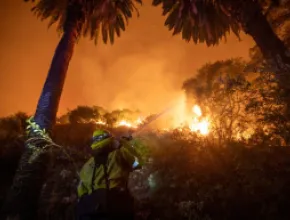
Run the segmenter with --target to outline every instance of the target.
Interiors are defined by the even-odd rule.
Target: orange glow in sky
[[[139,109],[145,112],[161,112],[169,101],[176,99],[179,95],[182,82],[188,78],[194,76],[197,69],[208,62],[235,57],[248,57],[248,49],[254,44],[250,37],[243,35],[241,43],[235,36],[229,36],[227,42],[215,47],[208,48],[203,44],[196,45],[181,40],[181,36],[171,36],[171,34],[163,24],[165,19],[161,14],[161,10],[150,5],[150,1],[145,1],[143,7],[140,8],[140,18],[135,17],[129,21],[129,26],[113,46],[100,44],[96,46],[90,40],[82,39],[75,49],[69,68],[59,108],[59,114],[65,113],[68,109],[72,109],[79,105],[98,105],[110,110],[120,108]],[[30,11],[30,4],[17,0],[0,0],[0,26],[2,31],[0,38],[0,70],[0,116],[8,115],[21,110],[28,113],[33,113],[35,109],[53,54],[59,39],[54,26],[47,30],[47,22],[40,22]]]

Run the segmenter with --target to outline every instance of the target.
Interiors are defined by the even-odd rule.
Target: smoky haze
[[[207,62],[235,57],[248,57],[248,49],[254,44],[250,37],[243,35],[241,42],[234,36],[229,36],[226,43],[222,43],[218,46],[209,48],[202,44],[196,45],[183,41],[180,36],[172,36],[164,25],[165,18],[161,16],[161,8],[154,8],[150,5],[150,1],[146,1],[140,9],[140,18],[135,17],[130,21],[126,31],[115,42],[114,46],[101,44],[94,46],[93,42],[83,38],[77,46],[68,70],[68,74],[60,104],[59,114],[65,113],[68,109],[72,109],[79,105],[96,105],[111,109],[122,108],[139,109],[145,112],[157,112],[167,107],[170,102],[180,95],[182,82],[189,77],[194,76],[197,69]],[[40,22],[30,11],[30,4],[19,0],[0,0],[0,26],[1,30],[0,41],[1,48],[0,53],[0,116],[5,116],[20,111],[30,113],[34,112],[59,37],[54,27],[47,29],[47,22]]]

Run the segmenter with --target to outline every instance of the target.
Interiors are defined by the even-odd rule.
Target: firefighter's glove
[[[115,149],[119,149],[121,146],[122,145],[119,139],[118,138],[114,138],[113,142],[112,143],[113,148]]]

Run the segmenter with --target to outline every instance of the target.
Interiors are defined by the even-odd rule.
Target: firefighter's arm
[[[132,147],[130,144],[131,143],[127,141],[123,141],[121,142],[122,146],[120,149],[121,152],[125,163],[126,163],[127,166],[131,167],[132,170],[138,169],[142,167],[141,163],[137,156],[136,155],[138,154],[134,153],[133,145]]]
[[[118,149],[122,147],[124,142],[128,142],[129,141],[131,137],[129,137],[125,136],[120,138],[112,137],[111,137],[110,141],[107,142],[109,143],[101,144],[96,143],[96,146],[93,147],[94,154],[95,156],[103,154],[106,154]]]

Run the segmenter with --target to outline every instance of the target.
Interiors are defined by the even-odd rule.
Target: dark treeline
[[[130,180],[130,189],[137,200],[136,209],[138,219],[256,219],[260,218],[271,219],[289,219],[290,215],[289,209],[290,159],[290,147],[271,146],[265,143],[254,146],[241,140],[234,140],[220,145],[208,138],[202,138],[193,133],[189,134],[178,130],[173,130],[166,132],[146,132],[142,137],[145,144],[144,151],[144,156],[148,161],[146,165],[141,171],[133,173]],[[68,123],[56,125],[53,134],[54,141],[62,147],[51,150],[52,158],[46,180],[41,192],[39,201],[40,207],[38,211],[39,219],[74,219],[74,210],[76,203],[76,187],[78,183],[77,172],[89,156],[87,149],[92,133],[96,125],[91,123]],[[20,156],[24,149],[24,135],[22,115],[19,114],[9,119],[2,119],[1,124],[6,122],[5,129],[1,125],[0,155],[2,180],[1,185],[1,203],[3,202],[4,196],[11,183]]]

